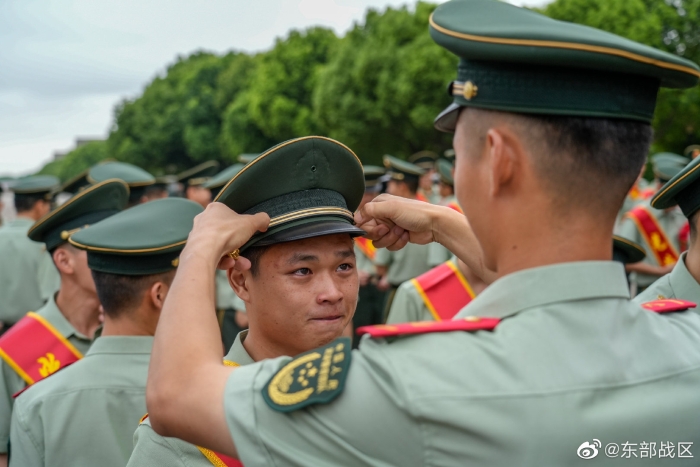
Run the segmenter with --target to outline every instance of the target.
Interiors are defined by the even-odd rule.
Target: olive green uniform
[[[700,398],[696,397],[700,381],[700,318],[693,312],[658,314],[631,303],[622,265],[612,262],[592,261],[545,266],[517,272],[497,280],[456,317],[471,315],[502,318],[494,331],[433,333],[390,339],[363,339],[359,351],[354,351],[342,394],[327,404],[317,404],[288,413],[274,411],[262,397],[270,379],[289,358],[272,359],[235,370],[227,382],[223,400],[229,429],[244,465],[340,465],[413,466],[436,465],[505,466],[578,465],[577,449],[583,442],[598,439],[603,443],[638,443],[654,440],[700,442]],[[620,463],[599,453],[595,465]],[[696,460],[673,458],[669,465],[677,465]],[[654,459],[655,465],[663,464],[664,459]],[[547,440],[534,447],[533,440]]]
[[[378,266],[383,266],[387,267],[387,280],[392,286],[397,287],[402,283],[415,277],[425,272],[430,269],[428,262],[429,245],[420,245],[409,243],[403,249],[396,251],[390,251],[384,248],[378,249],[376,253],[375,264]]]
[[[20,377],[18,373],[2,359],[0,366],[0,453],[7,453],[7,442],[10,436],[10,425],[14,401],[12,396],[26,387],[27,383]],[[46,304],[36,312],[45,319],[66,339],[78,350],[84,355],[88,350],[91,344],[91,339],[77,332],[64,316],[58,308],[52,295]]]
[[[150,424],[150,419],[146,418],[138,426],[133,436],[134,450],[126,467],[137,467],[166,466],[170,467],[181,466],[186,467],[207,466],[211,467],[212,463],[204,456],[197,446],[175,438],[161,436],[154,431]],[[254,362],[242,345],[248,331],[243,331],[236,338],[230,350],[224,359],[241,365],[247,365]]]
[[[29,311],[35,311],[44,305],[51,295],[57,291],[60,285],[60,277],[44,244],[32,241],[27,236],[28,231],[34,223],[31,219],[20,217],[0,228],[0,254],[4,267],[0,268],[0,321],[5,323],[14,324]]]
[[[700,304],[700,285],[689,272],[685,263],[687,253],[683,253],[671,273],[661,277],[633,300],[639,304],[659,299],[678,299],[687,300],[695,303]],[[700,312],[697,307],[693,311]]]
[[[659,224],[672,243],[676,251],[680,251],[680,245],[679,232],[687,220],[681,211],[677,208],[669,210],[660,210],[652,207],[647,200],[644,205],[657,220]],[[662,266],[657,260],[653,251],[645,240],[643,234],[639,230],[633,220],[629,218],[624,218],[621,223],[617,233],[621,236],[643,246],[646,253],[646,257],[644,263],[656,266]],[[659,276],[636,273],[631,274],[630,280],[634,282],[641,288],[646,288],[659,278]]]
[[[401,284],[397,290],[393,299],[386,322],[388,324],[402,323],[418,321],[434,321],[434,317],[426,306],[424,301],[412,281],[408,281]]]
[[[58,373],[34,385],[16,399],[12,420],[10,466],[17,467],[52,465],[59,466],[78,466],[123,467],[127,463],[133,448],[133,433],[141,417],[146,413],[145,392],[147,373],[153,341],[152,336],[106,336],[97,339],[84,358]]]

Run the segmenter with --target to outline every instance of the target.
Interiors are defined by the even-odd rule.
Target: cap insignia
[[[463,91],[463,95],[465,99],[470,100],[477,95],[478,89],[478,88],[475,84],[470,81],[467,81],[464,85]]]
[[[342,392],[350,365],[351,355],[351,341],[347,338],[339,338],[327,345],[302,354],[286,364],[271,378],[263,389],[262,394],[265,401],[272,409],[282,412],[290,412],[314,404],[330,402]]]

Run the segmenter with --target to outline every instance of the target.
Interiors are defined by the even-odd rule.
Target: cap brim
[[[365,231],[355,226],[348,222],[337,218],[326,217],[309,218],[276,227],[250,240],[241,250],[242,251],[250,247],[264,246],[322,236],[337,234],[348,234],[353,237],[365,235]]]
[[[462,106],[456,103],[452,103],[446,108],[435,118],[434,123],[434,128],[441,132],[452,133],[454,132],[459,114],[459,112]]]

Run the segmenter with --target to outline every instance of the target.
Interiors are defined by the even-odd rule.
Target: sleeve
[[[39,288],[42,300],[45,302],[51,298],[56,293],[60,287],[60,276],[50,255],[47,252],[41,255],[41,259],[39,264],[38,275]]]
[[[423,464],[424,460],[420,424],[407,413],[402,389],[391,375],[391,367],[384,362],[378,365],[362,356],[361,351],[354,351],[343,392],[327,404],[317,403],[286,414],[269,407],[261,394],[270,379],[280,367],[280,359],[265,361],[236,369],[227,380],[224,404],[228,426],[243,465],[307,466],[312,465],[363,465],[386,466]],[[362,349],[373,348],[376,342],[363,342]]]
[[[431,268],[435,267],[447,261],[453,257],[452,253],[445,247],[437,242],[429,243],[428,250],[428,266]]]
[[[406,281],[400,285],[393,299],[386,323],[389,324],[403,323],[415,321],[420,321],[422,317],[421,309],[422,301],[415,291],[415,287],[411,281]]]
[[[9,467],[43,466],[45,463],[43,446],[31,431],[28,422],[29,417],[26,416],[21,403],[15,405],[12,417],[10,439],[10,452]]]
[[[24,380],[10,367],[3,361],[0,364],[0,454],[6,453],[8,442],[10,435],[10,427],[14,401],[12,396],[26,387]]]
[[[159,466],[188,467],[171,444],[169,439],[159,435],[152,429],[150,425],[144,422],[139,425],[134,433],[134,448],[128,462],[127,467],[144,467]],[[204,459],[203,455],[199,454],[203,461]],[[193,445],[192,449],[197,449]],[[183,441],[177,440],[185,444]]]
[[[382,266],[389,266],[392,261],[392,252],[385,248],[381,248],[376,251],[376,253],[374,261],[375,265]]]

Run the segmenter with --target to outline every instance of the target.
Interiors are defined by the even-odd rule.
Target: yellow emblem
[[[37,359],[37,363],[43,366],[38,370],[42,377],[46,377],[54,373],[60,369],[60,360],[56,359],[54,354],[49,352],[44,356]]]
[[[288,412],[315,403],[323,403],[328,402],[338,395],[342,389],[351,358],[350,340],[346,338],[341,338],[325,346],[306,353],[299,356],[284,366],[271,378],[263,392],[263,397],[272,408],[279,411]]]
[[[473,82],[469,81],[468,81],[464,84],[463,91],[463,95],[465,99],[470,100],[477,95],[478,89],[478,88]]]
[[[172,266],[174,267],[178,267],[179,265],[179,257],[171,261]]]

